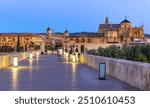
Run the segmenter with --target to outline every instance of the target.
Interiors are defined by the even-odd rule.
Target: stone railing
[[[39,52],[40,55],[40,51],[30,51],[32,52],[21,52],[17,53],[18,52],[14,53],[10,54],[12,53],[4,55],[0,55],[0,69],[3,68],[4,68],[13,64],[13,57],[16,56],[18,57],[18,62],[19,62],[28,58],[29,58],[30,53],[32,53],[33,57],[34,56],[38,53],[36,52]]]
[[[133,86],[142,90],[150,90],[150,64],[148,63],[137,62],[125,60],[120,59],[116,59],[104,57],[91,55],[85,54],[83,55],[81,55],[80,58],[81,63],[83,63],[93,68],[98,70],[99,63],[101,62],[106,63],[106,71],[107,75],[109,75],[122,81],[127,83],[132,86]]]

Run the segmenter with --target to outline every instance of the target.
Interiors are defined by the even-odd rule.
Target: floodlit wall
[[[0,55],[0,69],[3,68],[4,68],[13,64],[13,57],[16,56],[18,57],[18,62],[19,62],[28,58],[29,58],[30,53],[32,53],[34,57],[37,53],[38,52],[39,52],[40,55],[40,51],[30,51],[32,52],[26,52],[12,53],[11,55],[11,53],[7,55],[8,54],[4,55]]]

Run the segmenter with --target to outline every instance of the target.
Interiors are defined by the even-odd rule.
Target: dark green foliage
[[[68,52],[67,48],[66,47],[65,52]]]
[[[96,50],[94,49],[91,50],[90,51],[89,49],[88,54],[95,55],[96,55]]]
[[[145,54],[144,54],[147,58],[148,62],[150,62],[150,45],[147,45],[145,48]]]
[[[75,52],[79,52],[77,47],[75,51]]]
[[[148,62],[147,59],[147,58],[143,53],[142,55],[141,53],[137,55],[136,60],[137,61],[144,62]]]
[[[35,45],[35,50],[40,50],[40,45]]]
[[[97,49],[99,50],[95,50],[93,49],[88,51],[88,54],[90,54],[102,56],[106,57],[117,58],[129,60],[144,62],[149,62],[150,64],[150,45],[143,45],[127,46],[123,46],[122,49],[118,47],[113,45],[114,46],[111,46],[107,48],[104,48],[106,49],[100,47],[100,48]]]
[[[18,34],[17,46],[16,47],[16,51],[19,52],[21,51],[20,44],[20,38]]]
[[[0,52],[11,52],[15,51],[14,48],[13,48],[10,46],[5,45],[0,47]]]

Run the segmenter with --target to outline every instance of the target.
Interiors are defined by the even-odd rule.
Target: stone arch
[[[77,43],[81,42],[80,41],[79,38],[76,38],[75,41]]]
[[[70,41],[74,41],[74,39],[72,38],[70,38]]]
[[[81,38],[81,43],[84,43],[86,40],[83,38]]]
[[[88,38],[87,41],[87,43],[91,43],[92,41],[92,39]]]

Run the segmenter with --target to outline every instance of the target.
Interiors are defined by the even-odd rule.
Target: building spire
[[[105,20],[105,24],[109,24],[109,22],[108,15]]]
[[[112,31],[113,29],[112,23],[111,22],[111,26],[110,27]]]

